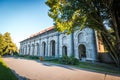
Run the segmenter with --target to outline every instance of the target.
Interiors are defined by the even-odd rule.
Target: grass
[[[107,73],[116,74],[120,74],[120,69],[119,69],[113,65],[112,64],[98,63],[84,62],[79,62],[79,64],[75,65],[69,65],[77,68],[80,68],[92,71],[100,72]],[[59,64],[60,64],[58,60],[49,60],[51,61],[45,60],[48,62]]]
[[[14,73],[11,71],[3,61],[1,57],[0,58],[0,80],[18,80]]]
[[[39,57],[38,56],[34,56],[24,55],[14,55],[17,57],[26,58],[27,59],[31,59],[36,60],[34,59],[39,59]]]
[[[96,71],[99,72],[109,73],[120,74],[120,69],[119,69],[116,67],[110,64],[96,63],[82,62],[81,61],[78,65],[74,65],[76,66],[74,67],[83,68]]]
[[[107,73],[120,74],[120,69],[119,69],[113,65],[111,64],[99,63],[85,62],[79,62],[79,64],[75,65],[69,65],[77,68],[80,68],[93,71],[100,72]],[[59,59],[52,57],[45,57],[43,61],[45,61],[53,63],[60,64]],[[36,59],[34,60],[39,59],[39,57],[33,56],[32,56],[21,55],[17,57],[21,57],[29,59]]]

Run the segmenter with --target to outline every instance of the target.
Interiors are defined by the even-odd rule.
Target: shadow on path
[[[74,70],[76,69],[67,65],[58,64],[46,62],[36,61],[43,64],[42,65],[51,67],[54,66],[62,67],[70,70]]]
[[[5,56],[8,58],[12,58],[11,57],[15,59],[22,59],[36,61],[34,62],[40,63],[45,66],[51,67],[55,66],[60,67],[71,70],[82,70],[91,72],[100,73],[105,75],[105,78],[108,74],[109,75],[120,77],[120,74],[115,74],[106,72],[93,70],[81,68],[78,68],[74,66],[65,65],[61,64],[58,64],[50,62],[43,61],[37,60],[28,59],[20,57],[9,56]],[[30,79],[20,76],[17,74],[20,78],[20,80],[28,80]],[[14,70],[14,72],[15,72],[15,71]]]

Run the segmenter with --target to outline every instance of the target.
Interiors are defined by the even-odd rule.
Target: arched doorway
[[[39,55],[40,50],[39,45],[37,42],[36,46],[37,44],[37,55]]]
[[[25,56],[26,47],[24,45],[24,54]]]
[[[24,46],[23,51],[25,56],[25,51],[26,51]]]
[[[85,45],[81,44],[80,44],[78,48],[79,59],[80,59],[84,61],[86,58],[86,49]]]
[[[55,41],[53,39],[50,43],[51,51],[52,56],[55,56]]]
[[[27,55],[27,44],[25,47],[25,55]]]
[[[30,45],[28,45],[28,55],[30,55]]]
[[[22,53],[24,56],[24,46],[22,49]]]
[[[67,56],[67,47],[65,46],[63,46],[62,49],[63,56]]]
[[[32,44],[32,54],[34,57],[34,52],[35,46],[36,45]]]
[[[44,41],[42,44],[43,56],[45,56],[46,50],[46,43]]]

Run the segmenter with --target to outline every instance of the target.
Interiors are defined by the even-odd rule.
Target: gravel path
[[[105,79],[104,79],[105,75],[101,73],[92,72],[78,69],[68,66],[60,66],[53,64],[44,62],[40,62],[32,60],[22,59],[18,58],[6,57],[7,58],[3,58],[3,59],[6,63],[14,72],[20,76],[24,77],[20,79],[22,80],[25,80],[26,77],[28,80],[120,80],[120,76],[107,75]]]

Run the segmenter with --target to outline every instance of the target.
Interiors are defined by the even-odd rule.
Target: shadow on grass
[[[21,76],[15,72],[15,71],[11,69],[14,74],[15,74],[18,79],[19,80],[31,80],[23,76]]]
[[[104,74],[105,76],[110,75],[118,77],[120,77],[120,69],[112,65],[112,66],[109,64],[110,65],[102,63],[98,63],[84,62],[80,62],[79,65],[67,65],[61,64],[57,62],[52,61],[54,62],[50,61],[42,61],[38,60],[40,61],[36,61],[43,64],[42,65],[51,67],[54,66],[61,67],[71,70],[80,70],[92,72]]]
[[[18,74],[13,70],[8,67],[7,66],[1,58],[0,59],[0,80],[30,80],[28,78],[21,76]]]
[[[1,58],[0,60],[0,80],[18,80],[16,76],[14,74],[6,65],[2,60]]]
[[[51,67],[54,66],[61,67],[71,70],[80,70],[92,72],[99,73],[106,75],[110,75],[120,77],[120,71],[114,72],[116,73],[105,72],[105,71],[101,69],[101,71],[99,71],[96,69],[85,67],[84,68],[81,66],[78,67],[78,65],[68,65],[58,64],[51,62],[46,62],[42,61],[44,62],[39,61],[39,63],[42,63],[42,65]],[[110,69],[114,71],[114,67],[113,69]],[[86,66],[88,66],[87,64]],[[97,67],[97,66],[96,65],[96,67]]]

